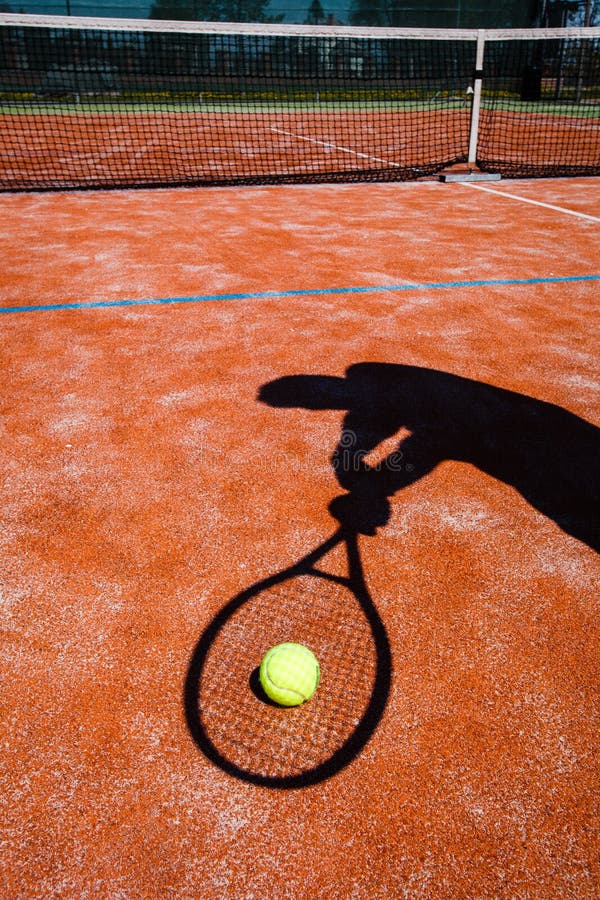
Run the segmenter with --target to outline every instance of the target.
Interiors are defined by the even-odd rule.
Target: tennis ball
[[[271,648],[264,656],[260,668],[260,683],[266,695],[279,705],[288,707],[300,705],[311,698],[316,690],[320,679],[320,667],[317,659],[310,649],[298,643],[285,642]]]

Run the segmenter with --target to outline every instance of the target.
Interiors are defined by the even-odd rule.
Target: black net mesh
[[[366,39],[312,35],[168,33],[137,31],[14,27],[0,30],[0,185],[5,189],[99,187],[137,185],[170,185],[334,180],[398,180],[418,178],[465,158],[470,116],[469,86],[474,62],[474,43],[462,41]]]
[[[486,43],[477,161],[482,170],[498,172],[507,177],[523,177],[600,174],[600,38],[585,39],[574,37],[560,40],[510,40]]]
[[[159,23],[127,26],[105,21],[70,27],[60,18],[42,26],[0,15],[0,190],[16,190],[205,184],[418,179],[468,159],[477,33],[359,34],[349,29],[285,29],[248,27],[245,32],[199,26],[164,31]],[[477,165],[510,176],[600,173],[600,37],[553,40],[494,40],[486,42]]]

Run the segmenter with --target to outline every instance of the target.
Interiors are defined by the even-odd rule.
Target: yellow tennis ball
[[[316,691],[320,678],[320,667],[317,659],[310,649],[301,644],[285,642],[271,648],[264,656],[260,668],[260,682],[266,695],[277,704],[288,707],[300,705],[311,698]]]

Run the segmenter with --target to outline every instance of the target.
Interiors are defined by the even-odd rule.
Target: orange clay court
[[[434,898],[596,898],[599,893],[598,823],[599,379],[598,374],[600,179],[567,180],[181,189],[10,195],[0,196],[0,297],[2,497],[0,600],[2,619],[2,841],[0,893],[4,898]],[[267,648],[285,639],[311,645],[321,664],[321,684],[310,702],[288,711],[266,703],[256,684],[256,668]]]

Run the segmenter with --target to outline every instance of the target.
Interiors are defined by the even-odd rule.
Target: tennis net
[[[361,29],[329,26],[251,25],[44,17],[0,14],[0,190],[17,190],[318,181],[396,181],[422,178],[461,162],[512,176],[600,174],[600,29],[503,32],[456,30]]]

